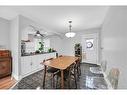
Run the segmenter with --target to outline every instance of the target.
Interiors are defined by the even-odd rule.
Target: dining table
[[[60,74],[61,74],[61,88],[63,89],[64,88],[64,70],[66,69],[77,61],[76,60],[78,60],[78,57],[75,57],[75,56],[61,56],[61,57],[57,57],[52,59],[52,60],[48,60],[48,61],[43,62],[43,65],[44,65],[44,70],[46,70],[46,68],[47,66],[52,67],[60,70],[61,73]],[[46,73],[43,73],[46,74]],[[45,72],[46,72],[46,71]]]

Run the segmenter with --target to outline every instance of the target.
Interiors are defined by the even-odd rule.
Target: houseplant
[[[41,42],[39,42],[39,51],[42,52],[43,52],[44,48],[44,44]]]

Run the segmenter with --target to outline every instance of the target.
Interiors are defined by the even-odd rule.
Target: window
[[[43,50],[41,51],[47,52],[50,47],[50,39],[46,38],[46,39],[39,38],[35,38],[34,41],[35,46],[35,50],[39,50],[40,46],[39,42],[41,42],[44,46]]]
[[[43,39],[44,48],[44,52],[47,52],[50,47],[50,39]]]
[[[35,46],[35,50],[39,50],[40,44],[39,46],[39,42],[42,42],[42,39],[40,38],[35,38],[34,41]]]

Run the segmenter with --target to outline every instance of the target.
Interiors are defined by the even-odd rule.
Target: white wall
[[[20,49],[19,44],[20,44],[19,41],[20,37],[18,36],[20,35],[19,32],[19,18],[17,15],[17,17],[9,21],[10,20],[6,20],[2,18],[0,18],[0,45],[2,48],[9,49],[11,51],[12,57],[12,76],[14,76],[18,81],[19,77],[19,66],[20,60],[19,55],[20,51],[19,47]]]
[[[106,71],[107,75],[109,71],[111,68],[118,68],[120,71],[120,75],[118,88],[126,88],[127,90],[127,7],[111,7],[108,12],[103,25],[102,28],[101,35],[102,43],[101,43],[103,48],[105,49],[102,49],[102,60],[108,61],[107,62],[108,66],[107,69],[107,73]]]
[[[28,34],[34,34],[37,32],[31,27],[29,26],[31,25],[35,27],[40,28],[39,24],[38,24],[30,19],[21,15],[19,15],[20,24],[19,28],[20,34],[21,32],[20,38],[21,36],[21,40],[28,40]]]
[[[18,51],[20,51],[19,47],[20,49],[19,37],[20,33],[19,35],[19,18],[17,15],[17,17],[12,20],[11,19],[10,26],[10,47],[12,54],[12,74],[15,78],[16,79],[18,80],[19,78],[19,71],[20,57],[19,59],[20,52]]]
[[[9,27],[10,29],[10,24],[8,20],[1,18],[0,19],[0,48],[10,49],[9,48],[9,34],[10,30]]]
[[[61,41],[63,40],[58,36],[54,36],[56,35],[50,37],[50,47],[55,49],[59,54],[59,55],[63,54],[63,49],[62,44],[65,44]]]
[[[19,17],[20,21],[19,32],[20,30],[21,36],[20,34],[21,40],[28,40],[28,35],[29,33],[32,34],[30,33],[35,34],[36,32],[37,31],[33,31],[35,30],[28,26],[30,25],[35,26],[35,27],[43,29],[43,28],[44,27],[39,24],[26,17],[20,15]],[[61,46],[62,42],[61,44],[61,38],[59,36],[55,35],[53,36],[49,36],[50,40],[50,47],[53,48],[58,51],[58,52],[60,55],[62,51]],[[49,32],[48,30],[47,32]]]
[[[73,38],[68,38],[63,35],[64,37],[62,41],[63,53],[65,55],[74,55],[74,47],[76,43],[81,43],[82,37],[82,35],[94,33],[99,33],[100,32],[100,28],[92,28],[94,29],[89,29],[79,32],[77,32],[75,37]]]

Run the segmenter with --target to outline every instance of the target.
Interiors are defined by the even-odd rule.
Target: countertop
[[[52,52],[48,52],[36,53],[26,53],[20,56],[22,57],[26,56],[30,56],[42,54],[55,53],[56,51]]]

